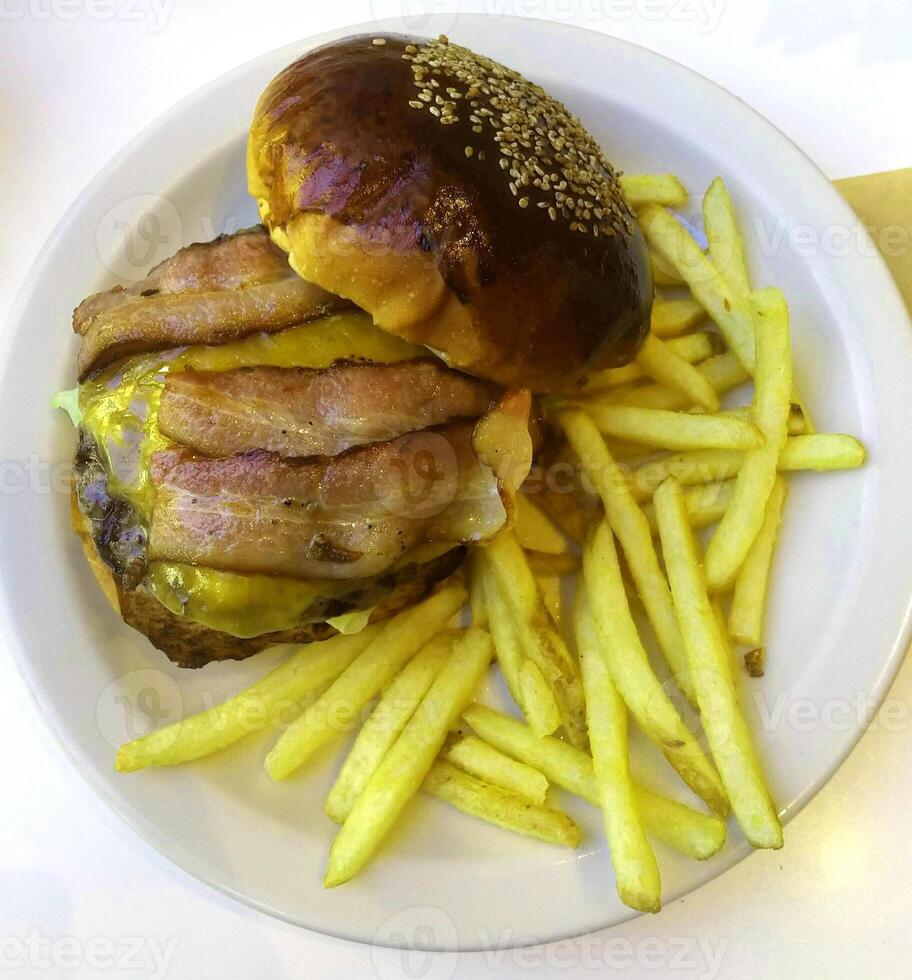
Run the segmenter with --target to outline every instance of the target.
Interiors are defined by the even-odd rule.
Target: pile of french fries
[[[633,364],[587,376],[575,396],[545,401],[556,442],[550,457],[579,478],[566,492],[531,485],[518,497],[514,526],[471,553],[461,579],[453,578],[423,603],[356,633],[301,647],[261,680],[224,703],[120,747],[116,763],[121,772],[188,762],[218,751],[255,731],[274,727],[290,705],[297,716],[277,736],[263,763],[272,780],[283,780],[305,767],[319,748],[361,726],[326,799],[326,814],[338,824],[323,880],[327,888],[347,882],[370,860],[411,798],[421,791],[483,821],[557,845],[577,847],[581,829],[553,798],[552,784],[600,808],[620,899],[635,909],[656,912],[661,906],[661,882],[654,840],[701,861],[722,848],[730,811],[753,847],[780,848],[783,832],[737,697],[743,678],[764,672],[764,608],[790,471],[851,469],[865,462],[865,448],[851,436],[817,433],[795,389],[787,304],[778,289],[752,289],[728,191],[717,178],[703,197],[705,251],[669,209],[683,205],[688,195],[673,175],[639,175],[621,179],[646,237],[658,286],[651,333]],[[695,798],[692,805],[652,792],[630,768],[629,720],[654,742]],[[509,715],[477,702],[494,660],[518,712]],[[655,672],[632,610],[640,607],[686,708]],[[754,393],[749,407],[725,410],[721,397],[751,379]],[[562,614],[562,579],[577,576],[573,609]],[[706,750],[686,722],[691,708],[703,729]],[[469,600],[471,627],[452,626]],[[711,527],[704,552],[694,531]]]

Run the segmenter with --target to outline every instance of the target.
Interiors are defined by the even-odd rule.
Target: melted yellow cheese
[[[260,334],[218,346],[191,346],[182,350],[138,355],[101,373],[80,386],[79,406],[83,414],[82,424],[94,438],[108,474],[110,492],[131,504],[143,524],[148,527],[156,495],[149,477],[149,459],[156,452],[174,445],[159,432],[156,415],[166,374],[190,369],[215,372],[259,366],[326,368],[340,359],[393,363],[427,355],[426,350],[378,329],[367,314],[352,312],[325,317],[272,335]],[[316,598],[342,595],[352,584],[308,581],[261,575],[241,575],[208,568],[164,562],[151,562],[145,587],[173,613],[235,636],[246,637],[293,627]]]

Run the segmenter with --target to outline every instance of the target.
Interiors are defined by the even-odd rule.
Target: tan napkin
[[[879,248],[896,281],[908,308],[912,313],[912,168],[898,170],[838,180],[834,183],[859,216]]]

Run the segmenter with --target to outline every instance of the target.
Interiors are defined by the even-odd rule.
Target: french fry
[[[649,259],[653,284],[659,286],[677,287],[684,285],[683,279],[676,273],[672,265],[661,255],[655,249],[649,248]]]
[[[702,209],[710,259],[729,284],[739,295],[748,296],[751,291],[747,269],[743,241],[738,231],[731,199],[721,177],[716,177],[704,195]]]
[[[486,628],[488,621],[488,613],[486,603],[484,585],[483,556],[477,552],[470,555],[467,564],[467,572],[471,618],[472,625],[482,628]]]
[[[482,563],[486,601],[489,614],[489,627],[494,643],[496,658],[512,698],[521,709],[537,732],[543,735],[553,733],[561,723],[561,716],[553,693],[538,668],[534,671],[524,667],[527,662],[523,650],[520,631],[515,621],[513,612],[501,587],[486,551],[480,551],[478,558]]]
[[[682,487],[711,483],[730,479],[737,475],[745,455],[744,451],[732,450],[698,450],[666,456],[660,459],[651,460],[632,470],[628,477],[633,495],[638,502],[649,500],[658,486],[669,476],[674,477]]]
[[[532,551],[525,551],[530,569],[538,576],[556,576],[569,574],[577,570],[580,566],[580,559],[578,555],[567,553],[555,555]]]
[[[598,400],[607,404],[612,404],[672,411],[691,408],[687,398],[681,392],[657,384],[610,390],[599,393]],[[724,394],[748,380],[749,376],[735,356],[731,352],[711,357],[697,366],[697,370],[708,380],[718,394]]]
[[[771,564],[786,495],[786,482],[780,477],[776,481],[768,499],[765,516],[759,532],[747,554],[736,578],[728,624],[728,631],[737,642],[749,645],[760,645],[762,641],[762,625]]]
[[[345,820],[388,750],[395,742],[449,657],[459,633],[455,631],[446,631],[430,639],[390,683],[358,734],[326,799],[325,808],[331,819],[340,823]]]
[[[457,613],[467,598],[466,590],[460,583],[453,581],[421,604],[400,613],[387,622],[379,636],[346,669],[315,702],[308,707],[283,733],[266,757],[265,767],[272,780],[281,780],[287,777],[311,757],[318,749],[354,726],[361,711],[376,694],[392,680],[410,658]]]
[[[641,728],[657,745],[682,778],[714,813],[724,816],[728,811],[728,800],[718,774],[693,737],[653,672],[630,613],[616,552],[613,533],[607,523],[601,522],[595,529],[584,547],[584,585],[602,651],[607,660],[611,676],[620,694]],[[692,669],[693,656],[688,666]]]
[[[548,789],[548,781],[540,771],[501,752],[475,735],[467,735],[454,742],[442,755],[442,759],[476,778],[540,806],[545,802]]]
[[[560,710],[553,692],[538,665],[525,658],[519,668],[519,685],[525,714],[534,729],[544,735],[553,733],[562,723]]]
[[[710,600],[712,611],[721,640],[726,653],[726,660],[729,666],[729,678],[732,683],[737,699],[739,696],[739,687],[738,683],[739,671],[731,636],[728,631],[725,614],[719,596],[712,596]]]
[[[753,298],[757,320],[757,350],[753,415],[765,438],[765,444],[747,454],[736,478],[732,499],[708,545],[705,557],[707,583],[711,591],[722,591],[732,583],[763,522],[767,502],[776,478],[779,455],[787,440],[792,384],[791,352],[788,309],[783,296],[777,289],[756,292]]]
[[[603,435],[627,440],[651,447],[676,450],[718,448],[751,449],[763,446],[765,436],[750,420],[733,416],[688,414],[683,412],[608,403],[595,397],[581,401],[579,405],[589,414]]]
[[[724,334],[731,350],[735,353],[745,370],[752,376],[755,362],[753,314],[747,297],[738,294],[681,223],[668,210],[647,204],[638,213],[638,220],[650,246],[664,262],[668,263],[679,277],[686,282],[694,298],[702,305]]]
[[[629,206],[635,210],[646,204],[655,204],[663,206],[678,206],[686,202],[688,196],[685,188],[675,175],[668,173],[661,174],[625,174],[620,177],[621,190]]]
[[[736,450],[699,450],[672,455],[645,463],[631,471],[629,480],[634,497],[639,501],[647,500],[666,477],[672,476],[683,486],[727,480],[737,476],[746,453]],[[779,457],[778,468],[780,473],[809,470],[822,472],[858,468],[866,461],[865,447],[852,436],[837,434],[792,435],[788,438]]]
[[[558,421],[589,475],[590,480],[599,491],[608,521],[621,544],[627,564],[666,661],[682,691],[693,702],[695,695],[688,679],[688,664],[667,581],[660,567],[648,521],[634,500],[624,474],[615,462],[591,420],[582,411],[568,411],[558,415]]]
[[[627,718],[627,709],[613,682],[603,656],[584,592],[579,591],[574,612],[574,623],[587,709],[587,723],[596,784],[619,896],[626,905],[641,911],[657,912],[661,907],[661,883],[656,859],[641,822],[629,768]]]
[[[782,828],[764,781],[750,734],[738,707],[732,683],[728,656],[711,607],[695,539],[687,520],[682,491],[674,479],[667,479],[657,491],[654,498],[665,560],[682,632],[687,648],[700,708],[701,722],[739,824],[753,847],[782,847]]]
[[[595,779],[592,760],[586,752],[552,736],[538,737],[528,725],[485,706],[474,703],[467,708],[463,716],[468,725],[481,737],[505,753],[538,769],[553,783],[597,806],[602,805]],[[721,848],[726,838],[726,823],[717,817],[706,814],[655,793],[635,782],[634,787],[640,817],[648,833],[684,854],[699,860],[708,859]]]
[[[812,434],[807,416],[802,406],[793,402],[789,408],[787,422],[787,431],[789,436]],[[718,414],[748,419],[753,419],[753,406],[744,406],[737,408],[724,410]]]
[[[584,378],[579,392],[583,395],[637,381],[650,374],[638,356],[636,360],[622,367],[607,369],[591,373]],[[664,342],[664,346],[671,352],[692,365],[705,360],[717,353],[714,341],[715,335],[705,332],[701,332],[673,338]],[[700,374],[702,384],[708,384],[705,378]],[[653,339],[658,337],[655,333],[651,332]],[[718,400],[713,388],[712,395]]]
[[[425,792],[452,805],[463,812],[517,833],[537,838],[546,842],[576,848],[581,841],[581,832],[573,820],[562,811],[534,803],[464,772],[446,762],[434,763],[425,779],[422,787]]]
[[[661,299],[657,297],[653,304],[651,319],[651,332],[656,336],[664,339],[677,337],[706,318],[706,313],[703,307],[692,298],[670,299]]]
[[[554,695],[567,736],[575,744],[585,744],[585,709],[578,666],[554,626],[545,608],[536,582],[523,552],[515,536],[510,532],[503,532],[490,541],[486,548],[486,554],[500,590],[511,610],[523,652],[541,671]]]
[[[378,623],[359,633],[300,646],[290,657],[252,685],[223,703],[122,745],[118,751],[115,764],[118,772],[127,773],[148,767],[180,764],[218,752],[253,732],[260,731],[277,721],[280,714],[300,711],[300,702],[309,694],[336,678],[380,633],[382,626]]]
[[[789,437],[779,457],[779,471],[784,472],[804,470],[826,471],[858,468],[864,464],[867,454],[864,445],[857,439],[849,435],[816,433]]]
[[[656,381],[672,389],[679,391],[693,404],[697,405],[710,412],[715,412],[720,408],[719,398],[709,381],[690,363],[671,349],[669,344],[650,334],[645,339],[639,350],[636,361],[643,371]]]
[[[684,492],[685,509],[691,526],[695,529],[707,527],[719,521],[728,509],[734,493],[734,481],[729,480],[697,486]],[[653,536],[659,532],[654,505],[648,502],[642,508]]]
[[[324,878],[324,887],[335,887],[351,879],[371,857],[396,820],[405,805],[421,786],[448,734],[484,676],[492,653],[491,640],[487,633],[472,626],[457,642],[447,662],[435,679],[426,695],[371,777],[333,841]]]
[[[545,607],[552,621],[559,630],[562,618],[562,585],[560,576],[555,574],[543,574],[536,572],[535,578]],[[577,567],[580,561],[577,559]],[[529,567],[532,568],[532,562]]]
[[[568,544],[564,535],[547,514],[526,494],[519,493],[516,497],[516,515],[513,529],[521,545],[525,549],[553,555],[565,554],[568,550]]]

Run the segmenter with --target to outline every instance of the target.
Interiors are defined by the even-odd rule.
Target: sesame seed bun
[[[561,104],[515,72],[446,40],[369,35],[348,38],[312,51],[280,73],[261,95],[250,131],[247,178],[264,223],[301,276],[365,309],[385,330],[434,349],[450,365],[505,385],[543,392],[568,391],[583,371],[628,363],[648,328],[652,286],[644,241],[622,197],[615,172],[583,125]]]

